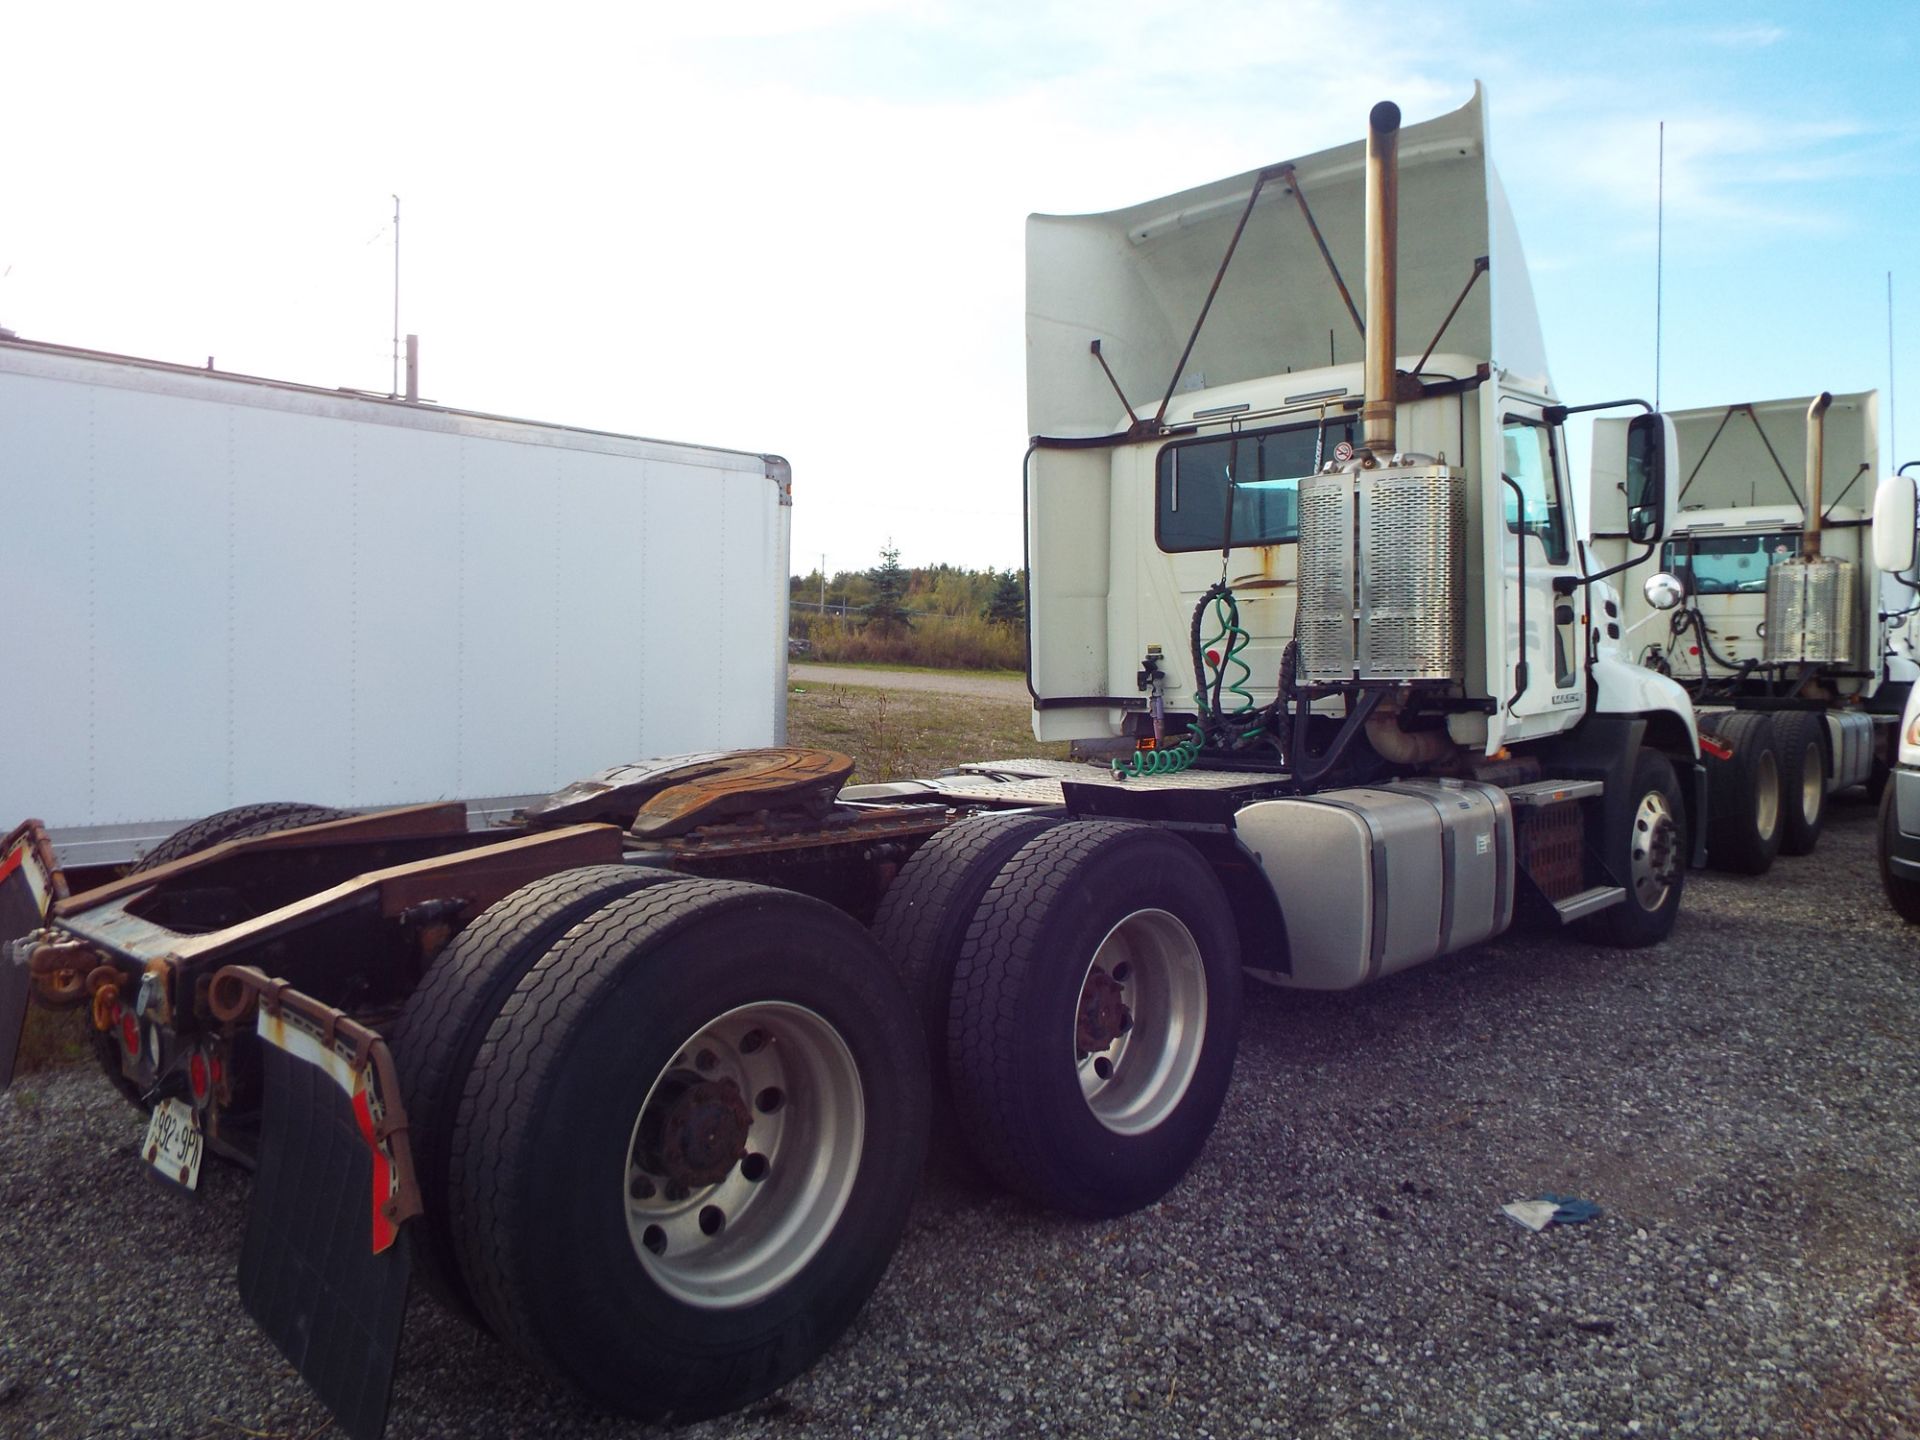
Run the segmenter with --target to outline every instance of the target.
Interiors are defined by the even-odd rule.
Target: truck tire
[[[1775,715],[1772,720],[1779,761],[1782,810],[1781,853],[1798,856],[1813,852],[1823,827],[1829,770],[1825,718],[1813,712],[1785,712]]]
[[[1624,948],[1646,947],[1666,939],[1676,923],[1685,882],[1688,850],[1684,802],[1672,764],[1665,755],[1643,748],[1635,760],[1630,804],[1624,811],[1625,823],[1604,841],[1609,869],[1623,881],[1627,896],[1622,902],[1596,914],[1587,923],[1588,933],[1599,942]]]
[[[132,865],[128,873],[143,873],[223,843],[345,818],[347,812],[335,808],[296,802],[264,802],[222,810],[188,825],[162,840]]]
[[[955,967],[973,917],[988,889],[1010,857],[1029,840],[1060,823],[1059,817],[1029,814],[971,816],[939,832],[916,852],[886,891],[873,924],[875,938],[893,960],[920,1020],[929,1056],[932,1085],[932,1155],[946,1169],[965,1171],[965,1147],[958,1130],[947,1080],[947,1021]]]
[[[347,812],[332,808],[298,802],[264,802],[220,811],[181,828],[155,845],[129,867],[129,874],[143,873],[222,843],[344,818]],[[121,1048],[117,1034],[102,1033],[86,1020],[90,1048],[110,1083],[137,1109],[144,1113],[151,1110],[138,1086],[122,1073]]]
[[[1896,787],[1889,785],[1884,788],[1879,804],[1878,865],[1884,891],[1894,911],[1908,923],[1920,923],[1920,883],[1892,871],[1890,861],[1899,833],[1895,803]]]
[[[450,1141],[468,1070],[502,1004],[527,972],[574,925],[617,898],[663,880],[682,878],[674,871],[613,864],[564,871],[522,887],[483,911],[442,951],[406,1003],[388,1037],[408,1121],[411,1148],[424,1209],[414,1256],[424,1283],[447,1308],[475,1325],[481,1322],[460,1272],[447,1221]]]
[[[1779,851],[1782,833],[1781,769],[1771,721],[1765,713],[1738,712],[1719,718],[1715,732],[1733,748],[1733,756],[1725,762],[1709,758],[1709,806],[1708,859],[1716,868],[1752,875],[1765,874]]]
[[[678,879],[620,898],[576,926],[523,977],[496,1017],[468,1073],[451,1149],[451,1218],[464,1276],[488,1324],[523,1355],[608,1408],[644,1418],[707,1416],[751,1402],[798,1374],[840,1335],[877,1284],[900,1237],[924,1162],[928,1097],[924,1049],[906,995],[871,935],[845,915],[810,897],[732,881]]]
[[[1031,838],[1007,863],[982,899],[957,962],[948,1019],[948,1075],[958,1119],[976,1161],[1006,1187],[1046,1206],[1092,1217],[1121,1215],[1158,1199],[1184,1176],[1212,1130],[1231,1078],[1242,1003],[1238,936],[1227,898],[1208,864],[1183,839],[1136,823],[1073,821]]]

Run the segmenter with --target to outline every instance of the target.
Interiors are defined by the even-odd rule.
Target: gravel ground
[[[1192,1175],[1160,1206],[1114,1223],[1071,1223],[930,1174],[901,1253],[862,1319],[819,1366],[746,1414],[676,1430],[685,1437],[1098,1435],[1920,1436],[1920,996],[1915,939],[1882,902],[1872,866],[1873,814],[1859,802],[1840,806],[1816,857],[1783,861],[1762,881],[1695,875],[1678,933],[1665,947],[1629,954],[1521,934],[1349,996],[1305,996],[1253,989],[1237,1077],[1221,1125]],[[249,1180],[210,1162],[201,1202],[166,1195],[134,1163],[141,1123],[94,1073],[33,1077],[0,1099],[0,1431],[12,1437],[313,1435],[327,1418],[242,1314],[231,1281]],[[419,1298],[413,1303],[394,1401],[391,1436],[651,1435],[658,1431],[594,1414]],[[1500,1203],[1549,1191],[1586,1197],[1606,1208],[1597,1222],[1530,1234],[1500,1214]]]

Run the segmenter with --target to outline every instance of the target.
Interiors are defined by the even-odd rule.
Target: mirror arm
[[[1549,425],[1561,425],[1569,415],[1638,405],[1645,413],[1655,413],[1654,408],[1647,400],[1636,398],[1626,398],[1616,400],[1573,406],[1558,404],[1544,407],[1543,418]]]
[[[1582,576],[1582,583],[1587,585],[1605,579],[1641,564],[1655,555],[1664,537],[1658,534],[1649,542],[1645,551],[1603,571]]]

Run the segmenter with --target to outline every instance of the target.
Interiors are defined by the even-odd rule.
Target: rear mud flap
[[[23,1035],[31,988],[29,972],[23,956],[16,959],[12,953],[13,947],[10,941],[0,939],[0,1090],[10,1086]],[[6,910],[4,900],[0,898],[0,911]]]
[[[382,1040],[348,1019],[255,973],[262,998],[258,1018],[265,1091],[257,1168],[238,1276],[243,1305],[305,1379],[350,1440],[376,1440],[384,1431],[411,1274],[410,1239],[400,1222],[419,1211],[403,1124],[393,1096],[391,1064]],[[312,1019],[309,1009],[333,1023]]]
[[[41,826],[38,821],[27,821],[0,842],[0,1090],[10,1085],[22,1040],[31,989],[26,946],[15,947],[15,943],[41,929],[52,901],[66,893]]]

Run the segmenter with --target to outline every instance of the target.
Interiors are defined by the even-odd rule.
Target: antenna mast
[[[1889,460],[1892,466],[1897,467],[1900,463],[1897,441],[1897,396],[1895,386],[1895,363],[1893,281],[1892,272],[1888,270],[1886,279],[1887,297],[1888,372]]]
[[[1659,128],[1656,240],[1656,325],[1655,348],[1654,404],[1656,412],[1660,407],[1663,289],[1664,189],[1664,121],[1660,121]]]
[[[385,393],[389,400],[399,395],[399,196],[394,196],[394,388]]]

